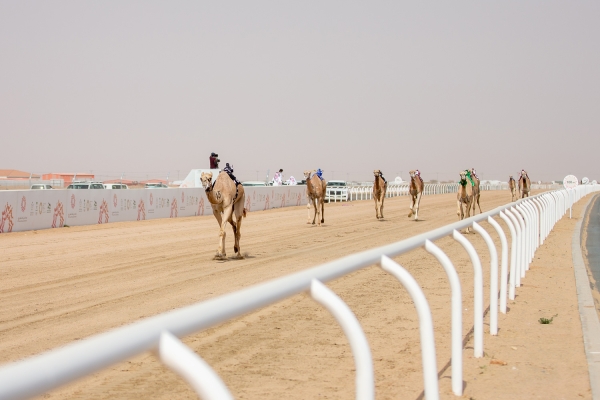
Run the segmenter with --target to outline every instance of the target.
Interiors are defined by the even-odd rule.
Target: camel
[[[474,184],[470,182],[467,178],[467,173],[470,172],[466,170],[459,172],[460,178],[457,196],[457,215],[460,220],[470,217],[470,211],[473,198],[473,192]],[[468,226],[467,233],[468,233],[470,229]],[[463,210],[463,205],[465,206]]]
[[[326,191],[327,182],[315,174],[311,174],[317,170],[308,170],[303,172],[306,180],[307,188],[307,194],[308,202],[307,206],[308,212],[308,218],[307,223],[310,224],[310,213],[311,203],[314,208],[314,214],[312,222],[314,226],[316,219],[318,222],[318,226],[321,226],[321,223],[324,223],[324,202]]]
[[[480,200],[480,180],[477,175],[474,168],[467,172],[467,177],[472,181],[473,185],[472,190],[473,188],[473,192],[472,205],[473,215],[475,215],[476,205],[478,206],[481,215],[482,212],[479,202]]]
[[[246,216],[246,209],[244,208],[245,198],[244,188],[241,184],[236,185],[235,181],[225,172],[221,171],[217,177],[214,183],[212,183],[213,172],[202,172],[201,177],[202,186],[204,187],[207,197],[212,206],[213,213],[220,227],[218,251],[213,259],[220,260],[226,259],[225,241],[226,235],[225,229],[228,221],[232,226],[235,238],[234,250],[236,254],[235,258],[240,259],[244,258],[240,251],[240,242],[242,218]],[[232,219],[235,214],[235,221]]]
[[[410,170],[409,173],[411,180],[410,182],[409,193],[411,197],[411,202],[410,211],[408,215],[409,219],[414,213],[414,220],[417,221],[418,219],[418,211],[424,187],[423,181],[418,170]]]
[[[531,184],[530,180],[526,171],[522,170],[520,174],[519,180],[518,183],[519,191],[521,195],[521,198],[529,197],[529,195]]]
[[[509,180],[508,185],[509,183],[509,189],[511,192],[511,201],[513,202],[517,200],[516,185],[516,183],[512,175],[510,177],[509,175]]]
[[[379,219],[383,219],[383,209],[384,201],[387,189],[387,182],[384,178],[380,170],[374,170],[375,181],[373,187],[373,198],[375,202],[376,218]]]

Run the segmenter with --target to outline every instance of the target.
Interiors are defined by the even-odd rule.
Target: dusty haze
[[[369,179],[375,167],[391,178],[400,172],[405,180],[409,169],[419,168],[426,179],[456,180],[460,169],[475,167],[485,179],[504,179],[525,167],[533,181],[561,179],[568,173],[600,180],[598,157],[600,118],[600,3],[543,1],[463,2],[370,2],[356,5],[345,2],[141,2],[18,1],[0,3],[0,132],[3,152],[0,168],[13,168],[40,173],[75,171],[134,178],[154,175],[181,178],[192,168],[207,168],[210,151],[218,152],[222,161],[232,162],[241,179],[255,179],[283,167],[285,175],[299,176],[304,169],[321,167],[329,179]]]

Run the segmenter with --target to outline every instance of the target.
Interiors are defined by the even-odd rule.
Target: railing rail
[[[520,283],[514,278],[524,276],[534,251],[547,236],[556,222],[563,216],[572,204],[588,193],[600,190],[600,186],[587,185],[568,191],[564,190],[536,195],[398,242],[349,256],[309,269],[186,307],[149,318],[24,360],[0,367],[0,399],[16,399],[34,396],[144,352],[162,350],[166,331],[175,337],[183,337],[276,302],[301,292],[310,292],[315,280],[322,282],[327,282],[371,265],[380,264],[383,256],[394,257],[423,246],[433,253],[437,247],[431,242],[453,234],[457,231],[474,226],[477,222],[490,221],[496,231],[502,230],[493,217],[500,216],[509,226],[512,241],[510,267],[509,298],[514,299],[515,288]],[[429,379],[438,372],[429,370],[436,367],[424,362],[433,354],[435,360],[435,349],[423,350],[424,368],[423,373],[427,399],[438,398]],[[454,359],[452,369],[452,388],[456,395],[462,395],[462,363]],[[228,393],[218,383],[208,379],[200,383],[196,375],[190,373],[185,380],[202,385],[215,385],[216,393]],[[505,268],[508,249],[507,242],[500,234],[502,250],[502,278],[506,283]],[[190,359],[189,363],[171,367],[185,376],[188,365],[198,365],[198,360]],[[453,332],[462,318],[460,309],[452,313]],[[506,312],[506,293],[500,290],[500,311]],[[475,343],[482,343],[483,327],[475,327]],[[436,255],[451,276],[451,264],[442,258],[443,252]],[[499,279],[491,261],[492,281]],[[482,318],[476,315],[475,325],[482,325]],[[211,390],[204,391],[195,386],[197,393],[209,393]],[[475,308],[480,314],[483,306],[479,304]],[[476,348],[475,357],[481,356],[480,349]],[[426,318],[426,311],[420,311],[420,317]],[[211,370],[207,367],[205,376],[211,376]],[[490,318],[497,318],[497,313],[490,313]],[[481,302],[481,296],[475,296],[475,301]],[[497,321],[491,321],[490,326],[497,326]],[[413,299],[419,293],[411,292]],[[490,286],[498,287],[495,281]],[[492,257],[496,257],[490,249]]]

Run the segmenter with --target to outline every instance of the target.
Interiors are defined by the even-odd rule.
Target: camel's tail
[[[243,210],[243,216],[244,218],[248,215],[246,215],[247,213],[247,209],[245,207]]]

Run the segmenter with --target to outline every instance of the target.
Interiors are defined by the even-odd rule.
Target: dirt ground
[[[243,223],[241,244],[246,260],[212,261],[217,245],[218,228],[213,216],[117,223],[0,235],[0,338],[0,364],[17,360],[147,317],[324,263],[354,253],[400,240],[456,221],[455,194],[422,197],[419,223],[407,218],[408,197],[385,199],[384,221],[376,221],[373,201],[327,204],[322,228],[307,225],[305,206],[250,213]],[[473,271],[465,250],[449,237],[436,242],[451,258],[460,276],[463,296],[464,375],[465,399],[591,399],[591,393],[580,325],[571,256],[571,235],[586,198],[574,206],[573,219],[563,218],[538,253],[506,315],[499,313],[499,336],[489,336],[489,317],[485,317],[484,358],[474,359],[470,333],[473,323]],[[344,334],[331,315],[304,293],[219,326],[184,338],[184,342],[202,356],[223,379],[237,399],[297,399],[314,398],[345,399],[354,398],[354,359]],[[422,398],[423,387],[417,315],[408,295],[397,281],[375,265],[326,284],[351,306],[366,334],[372,350],[378,399]],[[147,353],[41,396],[47,398],[103,399],[128,398],[192,399],[197,397],[184,381]],[[450,289],[443,268],[421,248],[396,258],[421,283],[433,313],[441,398],[452,399],[450,376]],[[470,234],[467,238],[482,251],[485,308],[489,303],[489,256],[480,235]],[[485,211],[511,200],[508,192],[491,191],[482,193],[482,205]],[[228,230],[227,249],[232,256],[232,232]],[[482,223],[498,244],[497,234],[487,223]],[[553,318],[552,324],[540,325],[539,317]],[[491,364],[492,359],[502,360],[506,365]]]

